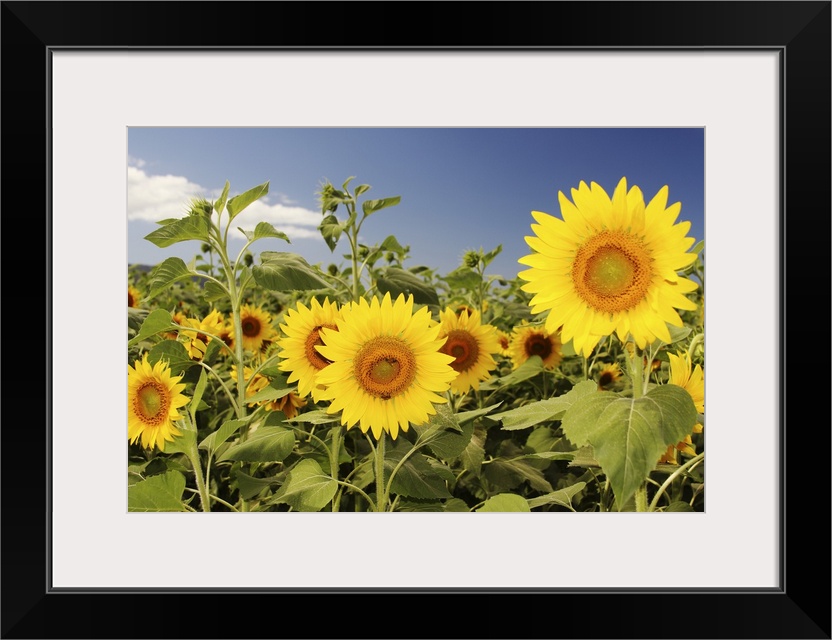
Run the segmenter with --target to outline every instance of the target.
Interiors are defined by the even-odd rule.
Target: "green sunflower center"
[[[590,306],[599,311],[611,313],[623,311],[634,308],[646,297],[652,278],[651,258],[640,240],[630,234],[620,231],[602,231],[579,248],[573,264],[572,279],[577,292]]]
[[[467,371],[477,363],[480,349],[476,338],[467,331],[463,330],[452,330],[447,336],[445,344],[440,348],[440,352],[447,354],[455,358],[450,364],[453,369],[459,372]]]
[[[415,378],[416,370],[416,357],[410,346],[400,338],[389,336],[379,336],[368,341],[357,353],[354,359],[354,373],[360,387],[369,394],[386,400],[400,394],[409,388]]]
[[[136,392],[133,403],[134,410],[145,425],[159,425],[167,416],[170,403],[170,396],[165,386],[158,382],[154,381],[147,381]]]

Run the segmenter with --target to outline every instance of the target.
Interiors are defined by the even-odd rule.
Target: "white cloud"
[[[165,175],[148,175],[140,167],[144,165],[143,161],[131,158],[128,168],[128,201],[127,206],[128,220],[142,220],[154,222],[168,218],[177,218],[185,215],[188,202],[195,197],[215,198],[220,194],[212,193],[183,176]],[[234,219],[233,226],[251,230],[261,221],[268,222],[288,235],[291,241],[298,238],[322,239],[317,228],[321,220],[321,214],[302,207],[283,203],[271,204],[268,195],[253,203]],[[282,194],[277,194],[281,200],[287,200]]]

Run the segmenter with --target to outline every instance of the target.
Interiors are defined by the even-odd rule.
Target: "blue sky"
[[[173,255],[188,261],[200,251],[199,242],[186,242],[161,249],[144,239],[160,219],[184,216],[186,201],[196,195],[215,199],[228,179],[232,196],[269,180],[269,196],[246,209],[234,223],[248,230],[264,219],[288,235],[292,244],[270,239],[258,241],[251,248],[255,255],[264,250],[292,251],[311,263],[347,265],[343,255],[349,251],[345,238],[331,253],[315,228],[322,218],[315,193],[325,179],[339,187],[350,176],[357,177],[350,185],[369,184],[372,188],[361,199],[401,196],[401,203],[372,215],[362,227],[360,241],[371,246],[392,234],[411,251],[405,267],[427,265],[443,275],[457,267],[465,250],[502,246],[502,252],[491,264],[486,273],[511,278],[525,268],[516,261],[531,252],[523,237],[531,234],[532,209],[559,216],[558,191],[570,192],[581,180],[598,182],[610,195],[621,177],[640,187],[648,201],[663,185],[669,186],[669,203],[682,202],[679,219],[692,222],[690,234],[697,241],[704,239],[704,128],[236,128],[129,128],[128,133],[128,263],[153,265]],[[232,256],[243,246],[241,235],[233,240]]]

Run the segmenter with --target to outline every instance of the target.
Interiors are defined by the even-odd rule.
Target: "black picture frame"
[[[4,244],[2,287],[7,310],[3,346],[2,511],[0,632],[3,638],[453,637],[561,638],[830,638],[830,520],[828,515],[830,434],[826,353],[818,354],[815,344],[829,345],[826,325],[815,329],[817,319],[829,319],[830,184],[830,2],[422,2],[418,3],[288,2],[11,2],[2,2],[2,141]],[[585,589],[566,592],[531,590],[311,590],[288,593],[257,591],[109,592],[53,593],[49,587],[48,537],[51,452],[49,444],[50,412],[68,409],[50,406],[51,353],[49,336],[61,310],[52,308],[50,292],[51,221],[49,123],[50,52],[63,48],[102,50],[134,47],[168,49],[254,48],[315,49],[463,48],[472,50],[544,48],[611,49],[777,50],[781,66],[781,300],[779,362],[781,451],[781,585],[779,589],[654,591]],[[42,344],[45,365],[23,367]],[[786,380],[791,379],[793,391],[786,406]],[[370,615],[358,621],[356,610]]]

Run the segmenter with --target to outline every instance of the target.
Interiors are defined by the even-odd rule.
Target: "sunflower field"
[[[268,182],[230,198],[228,181],[217,201],[193,198],[184,217],[161,220],[145,239],[160,248],[194,240],[201,249],[189,263],[172,256],[149,269],[128,269],[127,491],[129,511],[260,512],[264,511],[435,512],[704,512],[704,244],[687,235],[691,224],[680,219],[681,203],[670,203],[668,186],[648,199],[623,177],[609,195],[599,184],[583,182],[559,197],[559,215],[531,211],[527,254],[510,277],[490,273],[489,266],[502,247],[466,251],[459,266],[447,274],[409,263],[409,248],[393,235],[370,247],[358,242],[361,227],[401,197],[366,198],[371,186],[348,179],[339,188],[328,182],[319,189],[322,239],[346,261],[322,267],[293,252],[253,251],[259,239],[290,239],[267,221],[242,231],[247,241],[237,255],[230,255],[228,237],[238,213],[269,192]]]

